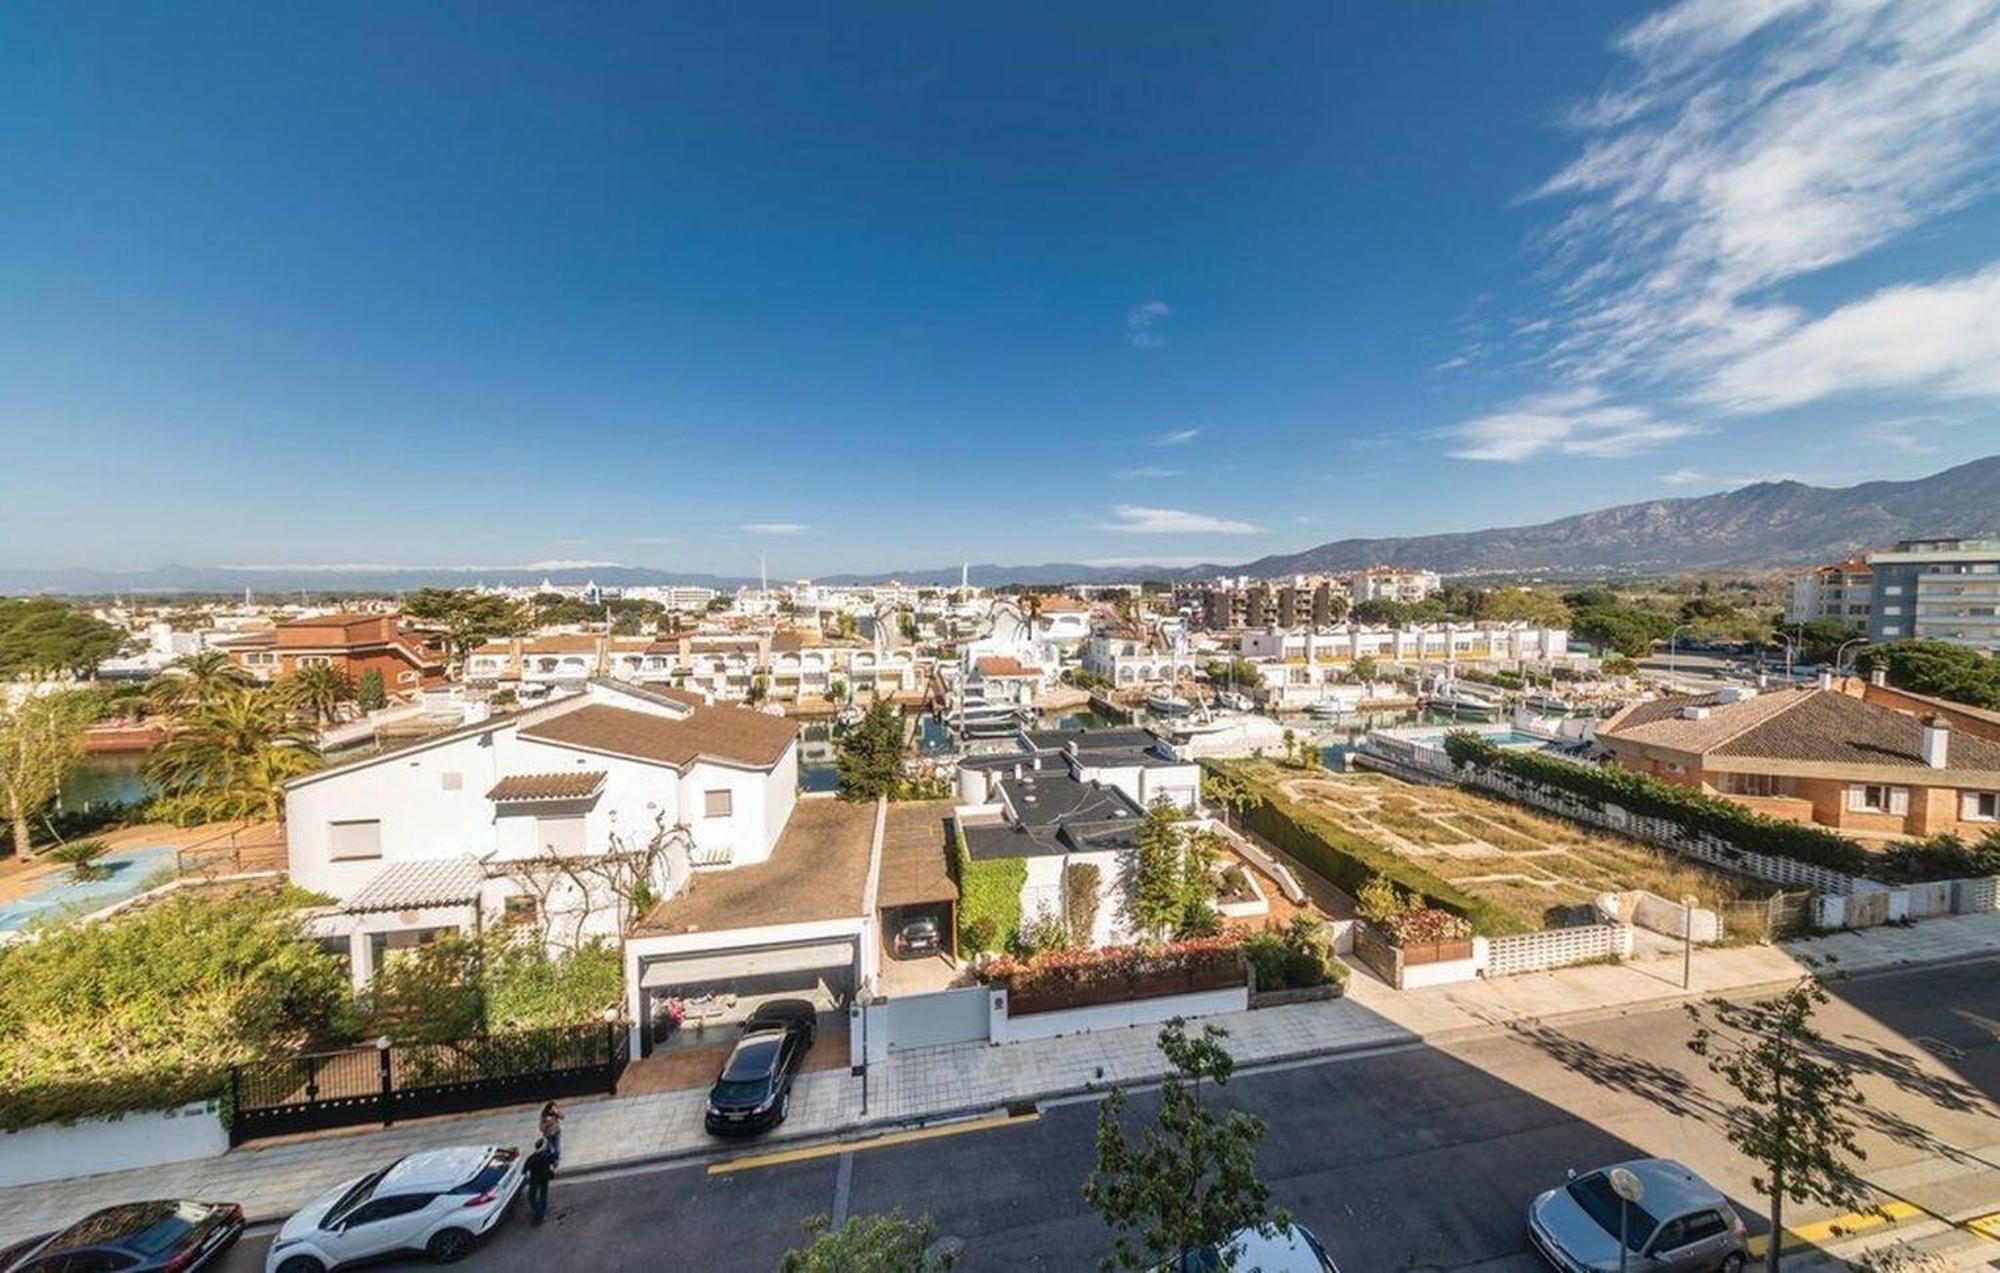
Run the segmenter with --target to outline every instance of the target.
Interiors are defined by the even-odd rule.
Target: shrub
[[[1995,830],[1974,845],[1948,834],[1934,836],[1926,840],[1897,843],[1882,851],[1873,862],[1870,874],[1882,882],[1892,884],[2000,875],[2000,830]]]
[[[1065,868],[1063,879],[1064,917],[1067,921],[1071,938],[1077,945],[1091,945],[1100,904],[1101,870],[1093,863],[1070,863]]]
[[[961,946],[969,951],[993,951],[1017,939],[1022,925],[1021,892],[1028,876],[1025,859],[1003,858],[977,861],[970,858],[962,834],[958,837],[955,854],[961,896],[957,910]]]
[[[1589,766],[1538,754],[1501,749],[1477,739],[1472,741],[1447,735],[1446,750],[1454,763],[1504,772],[1529,783],[1565,791],[1601,807],[1612,803],[1631,813],[1675,822],[1691,832],[1706,834],[1746,851],[1781,857],[1855,875],[1867,875],[1872,863],[1871,855],[1861,845],[1826,828],[1787,821],[1760,814],[1724,798],[1709,795],[1615,766]]]
[[[1004,955],[989,962],[980,972],[981,981],[1008,989],[1011,995],[1027,998],[1097,997],[1098,1002],[1117,995],[1104,993],[1142,988],[1148,981],[1184,977],[1192,981],[1223,976],[1243,966],[1243,940],[1234,933],[1225,933],[1215,936],[1161,944],[1050,952],[1024,957]]]
[[[1403,912],[1382,922],[1380,926],[1396,946],[1428,945],[1445,942],[1462,941],[1473,936],[1472,926],[1462,917],[1436,908],[1424,907]]]
[[[1283,930],[1266,928],[1244,939],[1244,953],[1256,973],[1257,989],[1264,991],[1313,987],[1331,982],[1344,982],[1347,970],[1334,956],[1323,924],[1312,916],[1301,913]]]

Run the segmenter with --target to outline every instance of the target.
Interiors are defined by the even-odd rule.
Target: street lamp
[[[1644,1192],[1643,1185],[1636,1175],[1622,1167],[1613,1167],[1607,1174],[1608,1183],[1615,1194],[1620,1198],[1619,1273],[1626,1273],[1629,1236],[1629,1208],[1642,1200]]]
[[[1694,624],[1683,624],[1678,626],[1670,633],[1669,646],[1669,691],[1675,690],[1677,683],[1677,666],[1676,651],[1678,635],[1684,631],[1692,631]]]
[[[1864,635],[1844,641],[1837,649],[1834,664],[1834,671],[1836,675],[1841,675],[1844,653],[1849,646],[1866,643],[1868,638]]]

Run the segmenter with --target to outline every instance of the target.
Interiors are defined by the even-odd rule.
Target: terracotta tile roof
[[[637,927],[638,934],[701,932],[862,916],[876,805],[817,798],[798,801],[769,859],[759,864],[697,872],[681,891],[655,908]]]
[[[1736,703],[1721,703],[1715,695],[1679,696],[1636,705],[1599,728],[1597,736],[1608,741],[1629,740],[1707,756],[1855,767],[1896,767],[1928,770],[1921,753],[1922,723],[1917,717],[1835,691],[1815,688],[1768,691]],[[1954,731],[1947,750],[1948,764],[1939,774],[1969,771],[2000,772],[2000,743]],[[1686,705],[1708,707],[1706,718],[1692,721],[1679,714]]]
[[[290,629],[324,627],[349,627],[376,623],[386,618],[393,619],[398,616],[391,614],[379,614],[360,612],[338,612],[311,617],[301,617],[281,621],[276,627]]]
[[[424,907],[470,904],[477,899],[486,874],[477,858],[467,854],[448,857],[388,863],[340,908],[348,914],[420,909]]]
[[[599,638],[591,634],[566,634],[559,633],[536,636],[526,639],[523,643],[524,654],[593,653],[597,651]]]
[[[680,721],[636,710],[591,703],[520,728],[519,737],[683,767],[699,757],[763,768],[775,765],[795,739],[799,728],[796,721],[738,707],[701,707]]]
[[[1024,666],[1015,658],[1008,656],[986,656],[978,659],[976,666],[979,673],[985,677],[1039,677],[1041,669]]]
[[[487,794],[488,799],[498,802],[572,800],[586,799],[595,795],[601,788],[607,776],[605,771],[565,771],[549,773],[510,775],[502,778]]]
[[[1771,690],[1731,703],[1717,693],[1670,696],[1635,704],[1598,728],[1599,737],[1622,738],[1683,751],[1706,752],[1741,732],[1797,705],[1810,690]],[[1706,709],[1701,719],[1691,719],[1682,714],[1688,708]]]
[[[1743,732],[1713,750],[1719,756],[1861,766],[1891,766],[1929,770],[1921,754],[1923,723],[1914,716],[1832,692],[1805,691],[1796,707]],[[1932,772],[1943,774],[1964,771],[2000,772],[2000,744],[1960,732],[1949,738],[1946,768]]]

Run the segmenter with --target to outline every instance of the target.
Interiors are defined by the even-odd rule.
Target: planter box
[[[0,1186],[13,1186],[221,1156],[229,1150],[230,1140],[214,1101],[158,1111],[138,1111],[110,1117],[85,1119],[69,1124],[45,1124],[0,1134]]]
[[[1153,998],[1204,993],[1247,985],[1247,971],[1240,963],[1235,967],[1163,971],[1135,977],[1113,977],[1066,985],[1009,987],[1009,1015],[1017,1017]]]
[[[1302,1003],[1323,1001],[1341,997],[1345,991],[1339,983],[1331,982],[1318,986],[1270,991],[1259,991],[1250,996],[1250,1009],[1258,1009],[1278,1007]]]

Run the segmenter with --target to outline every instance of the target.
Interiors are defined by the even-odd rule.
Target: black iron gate
[[[330,1128],[462,1112],[614,1091],[629,1057],[629,1025],[623,1021],[525,1031],[425,1044],[388,1044],[266,1060],[231,1068],[232,1143]]]

